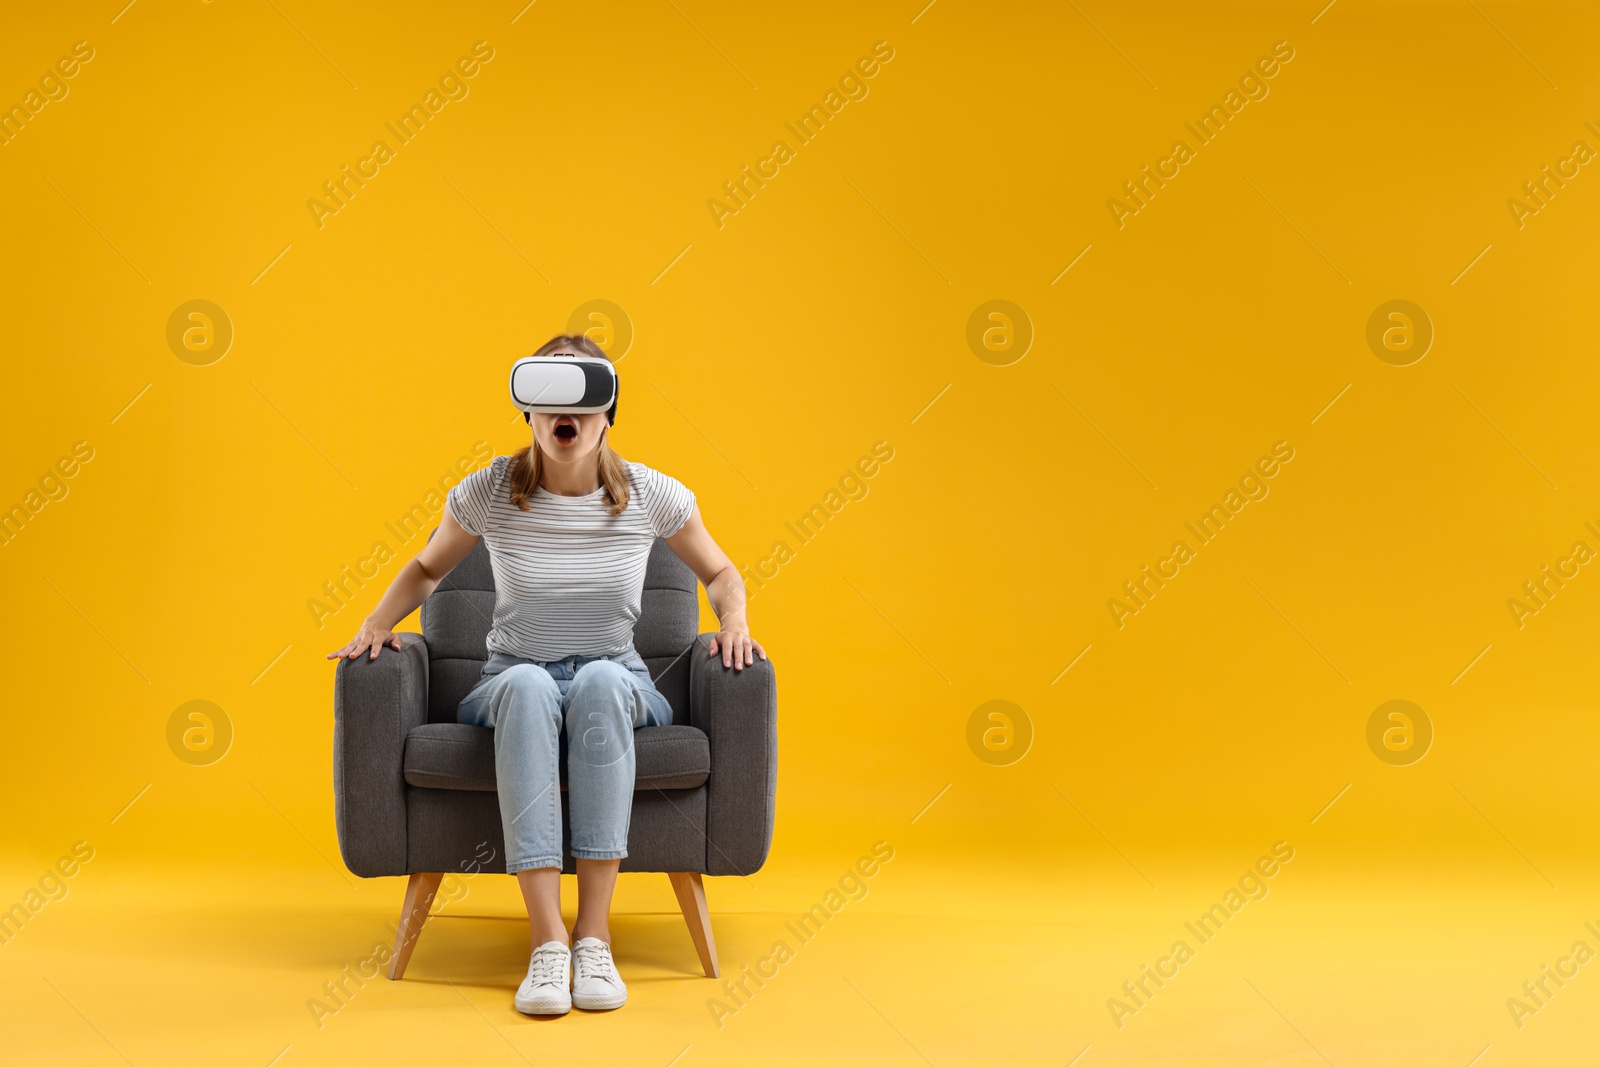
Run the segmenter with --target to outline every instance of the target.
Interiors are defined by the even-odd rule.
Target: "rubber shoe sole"
[[[514,1006],[520,1013],[532,1015],[557,1015],[569,1013],[573,1003],[570,994],[558,997],[554,990],[541,989],[536,996],[525,998],[519,993],[514,999]]]
[[[625,989],[618,993],[596,994],[579,993],[575,989],[571,996],[571,1002],[573,1006],[586,1010],[609,1010],[619,1008],[627,1002],[627,991]]]

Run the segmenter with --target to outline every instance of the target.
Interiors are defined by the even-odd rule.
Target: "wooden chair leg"
[[[689,929],[690,935],[707,977],[718,978],[720,972],[701,873],[695,872],[671,872],[669,877],[680,907]]]
[[[443,877],[443,872],[411,873],[405,893],[400,923],[397,928],[395,945],[388,972],[388,979],[398,980],[403,976],[423,925],[428,918],[432,903]]]

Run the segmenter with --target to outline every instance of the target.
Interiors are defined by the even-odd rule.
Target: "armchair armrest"
[[[764,863],[770,848],[774,821],[777,756],[775,672],[771,660],[759,659],[737,671],[708,654],[713,633],[698,634],[690,655],[690,723],[708,736],[712,766],[707,781],[707,850],[705,874],[754,874]]]
[[[427,721],[428,655],[423,635],[402,632],[400,652],[385,646],[374,661],[366,656],[338,661],[335,680],[333,764],[337,834],[342,858],[351,872],[363,877],[407,874],[407,859],[405,783],[403,775],[403,755],[407,733]]]

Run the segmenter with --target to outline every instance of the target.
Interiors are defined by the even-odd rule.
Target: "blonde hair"
[[[512,455],[509,463],[510,501],[521,510],[528,510],[528,501],[540,484],[544,457],[535,440]],[[613,450],[603,435],[598,450],[599,475],[611,515],[618,515],[627,508],[631,493],[628,474],[623,457]],[[585,335],[559,335],[549,340],[533,353],[533,357],[548,356],[555,352],[569,350],[591,357],[609,359],[606,352]]]

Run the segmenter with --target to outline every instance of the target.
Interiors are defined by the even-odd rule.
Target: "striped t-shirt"
[[[694,493],[676,479],[641,463],[625,462],[631,486],[630,503],[620,515],[610,515],[603,487],[583,496],[563,496],[538,486],[527,500],[528,511],[519,510],[510,500],[509,456],[502,455],[462,479],[448,494],[449,509],[465,530],[488,541],[497,595],[487,648],[543,663],[575,655],[617,655],[632,649],[633,631],[641,612],[641,598],[647,562],[655,537],[675,535],[691,515],[697,502]]]

